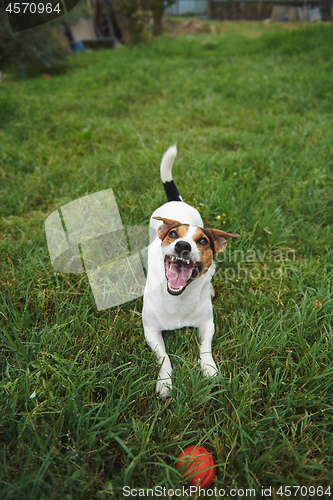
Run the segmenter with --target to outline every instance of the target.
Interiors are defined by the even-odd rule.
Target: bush
[[[25,77],[27,67],[31,72],[45,70],[50,71],[63,68],[66,64],[70,51],[59,24],[51,22],[34,28],[15,33],[13,33],[5,14],[0,11],[0,68],[11,66],[18,67]]]

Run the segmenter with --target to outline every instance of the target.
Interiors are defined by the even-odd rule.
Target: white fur
[[[177,154],[177,149],[176,145],[172,145],[166,152],[163,157],[161,162],[160,173],[161,179],[163,183],[172,181],[172,166]]]
[[[182,223],[190,225],[186,237],[181,239],[190,242],[192,248],[193,256],[197,250],[196,244],[192,237],[197,227],[204,227],[200,214],[196,209],[181,201],[175,201],[164,204],[153,213],[150,222],[150,232],[151,240],[148,251],[148,273],[144,296],[142,318],[146,341],[151,348],[156,353],[160,368],[157,384],[156,391],[164,401],[169,396],[172,386],[171,376],[172,370],[170,359],[166,352],[162,331],[176,329],[186,326],[198,327],[200,344],[200,365],[206,376],[215,376],[217,369],[211,351],[211,344],[214,333],[214,327],[211,297],[212,286],[210,282],[215,270],[214,262],[205,274],[191,282],[180,295],[171,295],[167,290],[167,281],[165,277],[163,250],[161,246],[161,241],[155,230],[163,223],[152,218],[158,216],[176,220]],[[176,151],[174,146],[170,154],[166,153],[163,158],[164,168],[171,163],[170,175],[163,178],[172,180],[171,169]]]

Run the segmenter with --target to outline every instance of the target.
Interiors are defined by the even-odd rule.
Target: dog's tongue
[[[191,270],[192,270],[192,266],[185,263],[177,264],[171,261],[170,265],[168,279],[169,285],[174,289],[178,289],[181,287],[185,287],[190,276]]]

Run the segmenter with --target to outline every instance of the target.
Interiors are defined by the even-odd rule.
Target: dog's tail
[[[168,201],[182,201],[182,199],[172,177],[172,166],[177,154],[177,149],[176,145],[172,145],[166,152],[163,157],[161,162],[160,173],[163,184],[167,197]]]

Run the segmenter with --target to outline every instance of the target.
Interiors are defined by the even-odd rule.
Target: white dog
[[[142,317],[145,336],[147,343],[156,354],[160,365],[156,391],[163,400],[169,397],[172,386],[171,378],[172,367],[165,349],[162,331],[176,329],[186,326],[198,327],[200,343],[200,364],[205,376],[215,376],[217,369],[210,350],[214,331],[212,303],[211,298],[215,293],[210,282],[215,270],[213,255],[223,251],[227,244],[225,237],[238,237],[238,234],[231,234],[215,229],[204,229],[201,217],[197,210],[183,201],[172,179],[172,166],[177,153],[176,145],[166,151],[161,163],[161,178],[169,201],[153,212],[150,222],[150,243],[148,251],[148,271],[144,297]]]

